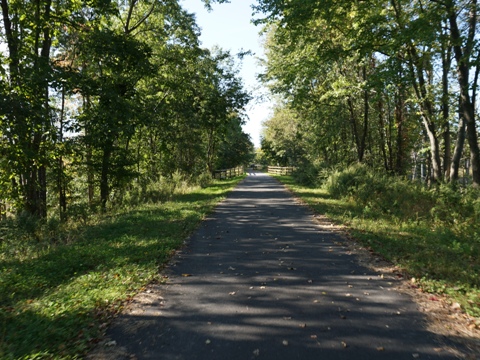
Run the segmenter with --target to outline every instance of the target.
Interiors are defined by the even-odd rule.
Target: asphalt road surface
[[[424,319],[409,296],[395,290],[395,280],[383,277],[359,264],[339,236],[318,225],[307,208],[295,202],[291,195],[274,179],[260,173],[252,174],[243,181],[201,226],[165,273],[168,278],[167,284],[154,286],[144,293],[116,320],[109,330],[107,344],[102,355],[96,354],[93,358],[135,359],[228,360],[269,359],[273,360],[308,359],[326,360],[341,359],[456,359],[445,344],[449,339],[441,339],[426,330]]]

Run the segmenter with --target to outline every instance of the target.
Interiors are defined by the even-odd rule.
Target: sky
[[[181,0],[181,5],[188,11],[196,14],[196,21],[201,30],[200,40],[203,47],[210,49],[217,46],[225,50],[230,50],[232,55],[245,51],[250,50],[256,55],[244,57],[241,67],[240,75],[244,82],[246,90],[250,92],[254,98],[247,107],[247,114],[249,118],[243,128],[245,132],[249,134],[256,147],[260,147],[260,137],[263,121],[267,119],[270,113],[270,108],[268,103],[260,101],[259,97],[266,92],[256,79],[256,75],[262,71],[257,59],[263,55],[261,43],[261,38],[259,34],[260,28],[255,26],[251,23],[252,13],[251,5],[256,2],[252,0],[234,0],[230,3],[224,4],[216,4],[212,5],[213,10],[209,12],[205,9],[202,0]]]

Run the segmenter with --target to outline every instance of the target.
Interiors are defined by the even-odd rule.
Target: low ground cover
[[[213,208],[238,182],[241,178],[231,180],[217,181],[204,188],[199,187],[173,195],[169,201],[148,204],[98,217],[85,223],[63,228],[57,226],[53,227],[50,238],[48,228],[39,233],[33,228],[28,231],[28,224],[16,229],[13,223],[2,223],[0,229],[0,359],[69,359],[80,358],[88,348],[96,342],[112,316],[121,310],[123,304],[149,283],[161,281],[159,269],[183,243],[186,237]]]

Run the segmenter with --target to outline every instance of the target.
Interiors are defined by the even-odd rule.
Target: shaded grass
[[[0,258],[0,359],[69,359],[80,358],[87,349],[97,341],[109,319],[120,310],[125,302],[150,282],[160,281],[159,269],[183,243],[186,237],[195,230],[199,223],[213,208],[238,182],[241,177],[227,181],[216,182],[204,189],[197,189],[191,192],[174,196],[172,200],[164,203],[147,205],[98,219],[95,223],[88,224],[76,232],[76,237],[69,236],[69,242],[47,245],[41,241],[26,241],[22,244],[2,239]]]
[[[348,227],[350,235],[359,241],[365,246],[401,268],[410,276],[416,278],[416,282],[424,291],[443,294],[447,295],[452,302],[458,302],[469,315],[480,318],[480,243],[475,236],[468,236],[464,232],[456,231],[455,227],[446,226],[418,216],[414,210],[419,206],[415,203],[404,204],[403,212],[413,211],[411,218],[400,218],[390,214],[377,211],[370,211],[367,206],[358,204],[353,198],[334,199],[323,189],[297,185],[292,177],[284,176],[278,176],[277,178],[306,203],[318,214],[324,214],[335,222],[344,224]]]

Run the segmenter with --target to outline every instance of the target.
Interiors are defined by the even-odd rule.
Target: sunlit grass
[[[163,203],[145,205],[94,219],[84,226],[72,230],[67,242],[48,243],[48,239],[32,239],[25,237],[1,242],[0,267],[0,359],[68,359],[79,358],[98,339],[110,317],[120,310],[125,302],[150,282],[160,282],[159,269],[183,243],[185,239],[214,207],[238,183],[238,179],[216,182],[204,189],[196,188],[184,193],[175,195],[171,200]],[[4,234],[15,234],[11,231]]]

